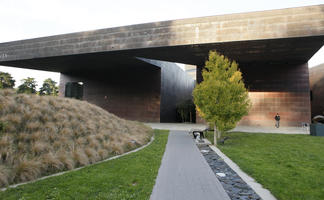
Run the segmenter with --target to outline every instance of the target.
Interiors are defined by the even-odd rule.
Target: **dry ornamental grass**
[[[42,176],[94,163],[112,156],[124,153],[148,142],[152,134],[152,130],[139,122],[128,121],[120,118],[96,106],[83,101],[57,97],[17,94],[12,90],[0,90],[0,123],[4,124],[4,129],[0,131],[0,187],[10,184],[32,180]]]

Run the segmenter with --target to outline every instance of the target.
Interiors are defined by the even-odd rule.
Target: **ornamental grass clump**
[[[122,119],[98,107],[87,102],[73,99],[49,96],[40,96],[29,94],[16,94],[15,90],[2,89],[0,94],[0,187],[16,183],[33,180],[42,176],[87,165],[125,152],[138,147],[148,142],[152,134],[152,130],[141,123]]]

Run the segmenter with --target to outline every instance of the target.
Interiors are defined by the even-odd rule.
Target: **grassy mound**
[[[84,166],[109,157],[120,154],[147,143],[152,134],[152,130],[140,123],[121,119],[96,106],[83,101],[57,97],[41,96],[21,94],[16,94],[11,90],[0,90],[0,186],[32,180],[42,176],[65,170],[69,170],[80,166]]]
[[[168,131],[155,130],[155,139],[151,145],[139,151],[120,158],[86,167],[80,170],[58,176],[51,177],[47,179],[24,185],[14,188],[10,188],[2,193],[0,190],[0,200],[49,200],[109,200],[149,200],[158,172],[165,149],[168,138]]]

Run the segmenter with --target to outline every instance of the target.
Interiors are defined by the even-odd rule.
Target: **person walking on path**
[[[275,117],[276,124],[275,125],[276,128],[279,128],[280,124],[280,117],[278,113],[277,113]]]

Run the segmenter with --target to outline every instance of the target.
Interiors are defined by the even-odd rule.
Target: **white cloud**
[[[308,63],[310,68],[320,64],[323,64],[324,62],[324,46],[322,46],[322,48],[315,54],[314,55],[309,61]]]

